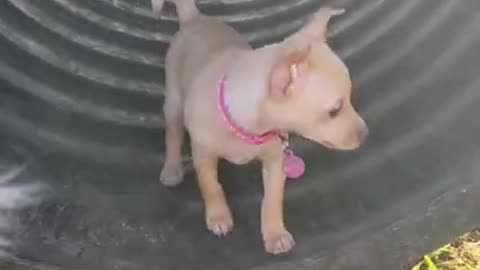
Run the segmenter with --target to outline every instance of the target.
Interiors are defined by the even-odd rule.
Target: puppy
[[[283,196],[286,177],[285,161],[290,151],[287,144],[288,133],[294,133],[324,145],[330,149],[348,150],[357,148],[368,135],[366,124],[351,105],[351,81],[346,66],[325,42],[327,23],[332,16],[342,14],[343,10],[326,7],[319,9],[304,26],[281,42],[253,50],[246,39],[225,23],[200,14],[193,0],[171,0],[176,6],[181,28],[173,39],[166,57],[166,86],[164,112],[166,123],[166,156],[160,179],[165,186],[178,185],[183,179],[181,151],[185,127],[190,136],[193,162],[204,203],[206,227],[217,236],[226,235],[233,227],[232,216],[222,188],[217,179],[217,163],[220,157],[236,164],[244,164],[256,159],[262,162],[264,193],[261,209],[261,229],[266,253],[277,254],[289,252],[294,246],[294,239],[284,226],[283,215]],[[163,0],[152,0],[153,12],[159,16],[163,4]]]

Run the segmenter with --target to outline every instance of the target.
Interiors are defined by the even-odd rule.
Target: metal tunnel
[[[201,202],[191,169],[185,183],[174,189],[163,188],[158,181],[164,153],[162,111],[164,84],[164,58],[169,42],[178,28],[174,7],[168,7],[160,21],[151,14],[150,0],[2,0],[0,4],[0,163],[27,164],[27,170],[18,178],[45,182],[52,193],[41,204],[18,214],[19,230],[14,234],[16,263],[5,263],[6,269],[164,270],[169,269],[227,270],[405,269],[424,252],[450,241],[456,235],[480,223],[480,16],[480,2],[476,0],[340,0],[332,2],[347,9],[346,14],[332,19],[327,40],[349,66],[354,86],[353,103],[369,125],[371,135],[363,148],[353,152],[334,152],[296,137],[293,146],[306,160],[307,170],[303,180],[287,184],[285,203],[286,222],[298,242],[292,254],[273,258],[264,253],[259,228],[259,207],[262,191],[258,165],[238,166],[222,163],[219,172],[237,223],[234,232],[224,239],[215,239],[204,228]],[[226,21],[248,38],[255,47],[278,41],[301,26],[308,15],[327,2],[318,0],[197,0],[201,12]],[[186,166],[190,166],[186,149]]]

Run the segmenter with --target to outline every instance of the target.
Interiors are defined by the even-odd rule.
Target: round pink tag
[[[286,176],[289,178],[295,179],[300,177],[304,174],[305,168],[305,164],[302,158],[301,158],[297,156],[292,153],[285,153],[284,156],[282,167],[282,169]]]

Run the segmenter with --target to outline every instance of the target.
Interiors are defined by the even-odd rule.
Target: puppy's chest
[[[242,165],[250,162],[257,158],[262,150],[263,146],[250,145],[238,140],[228,140],[226,144],[218,150],[222,157],[232,163]]]

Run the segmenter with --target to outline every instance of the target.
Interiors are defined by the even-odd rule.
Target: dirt
[[[460,237],[450,244],[428,255],[428,256],[434,264],[437,270],[480,270],[480,226],[470,232]],[[433,267],[429,267],[427,262],[424,260],[418,266],[411,269],[414,270],[431,270],[436,269]]]

